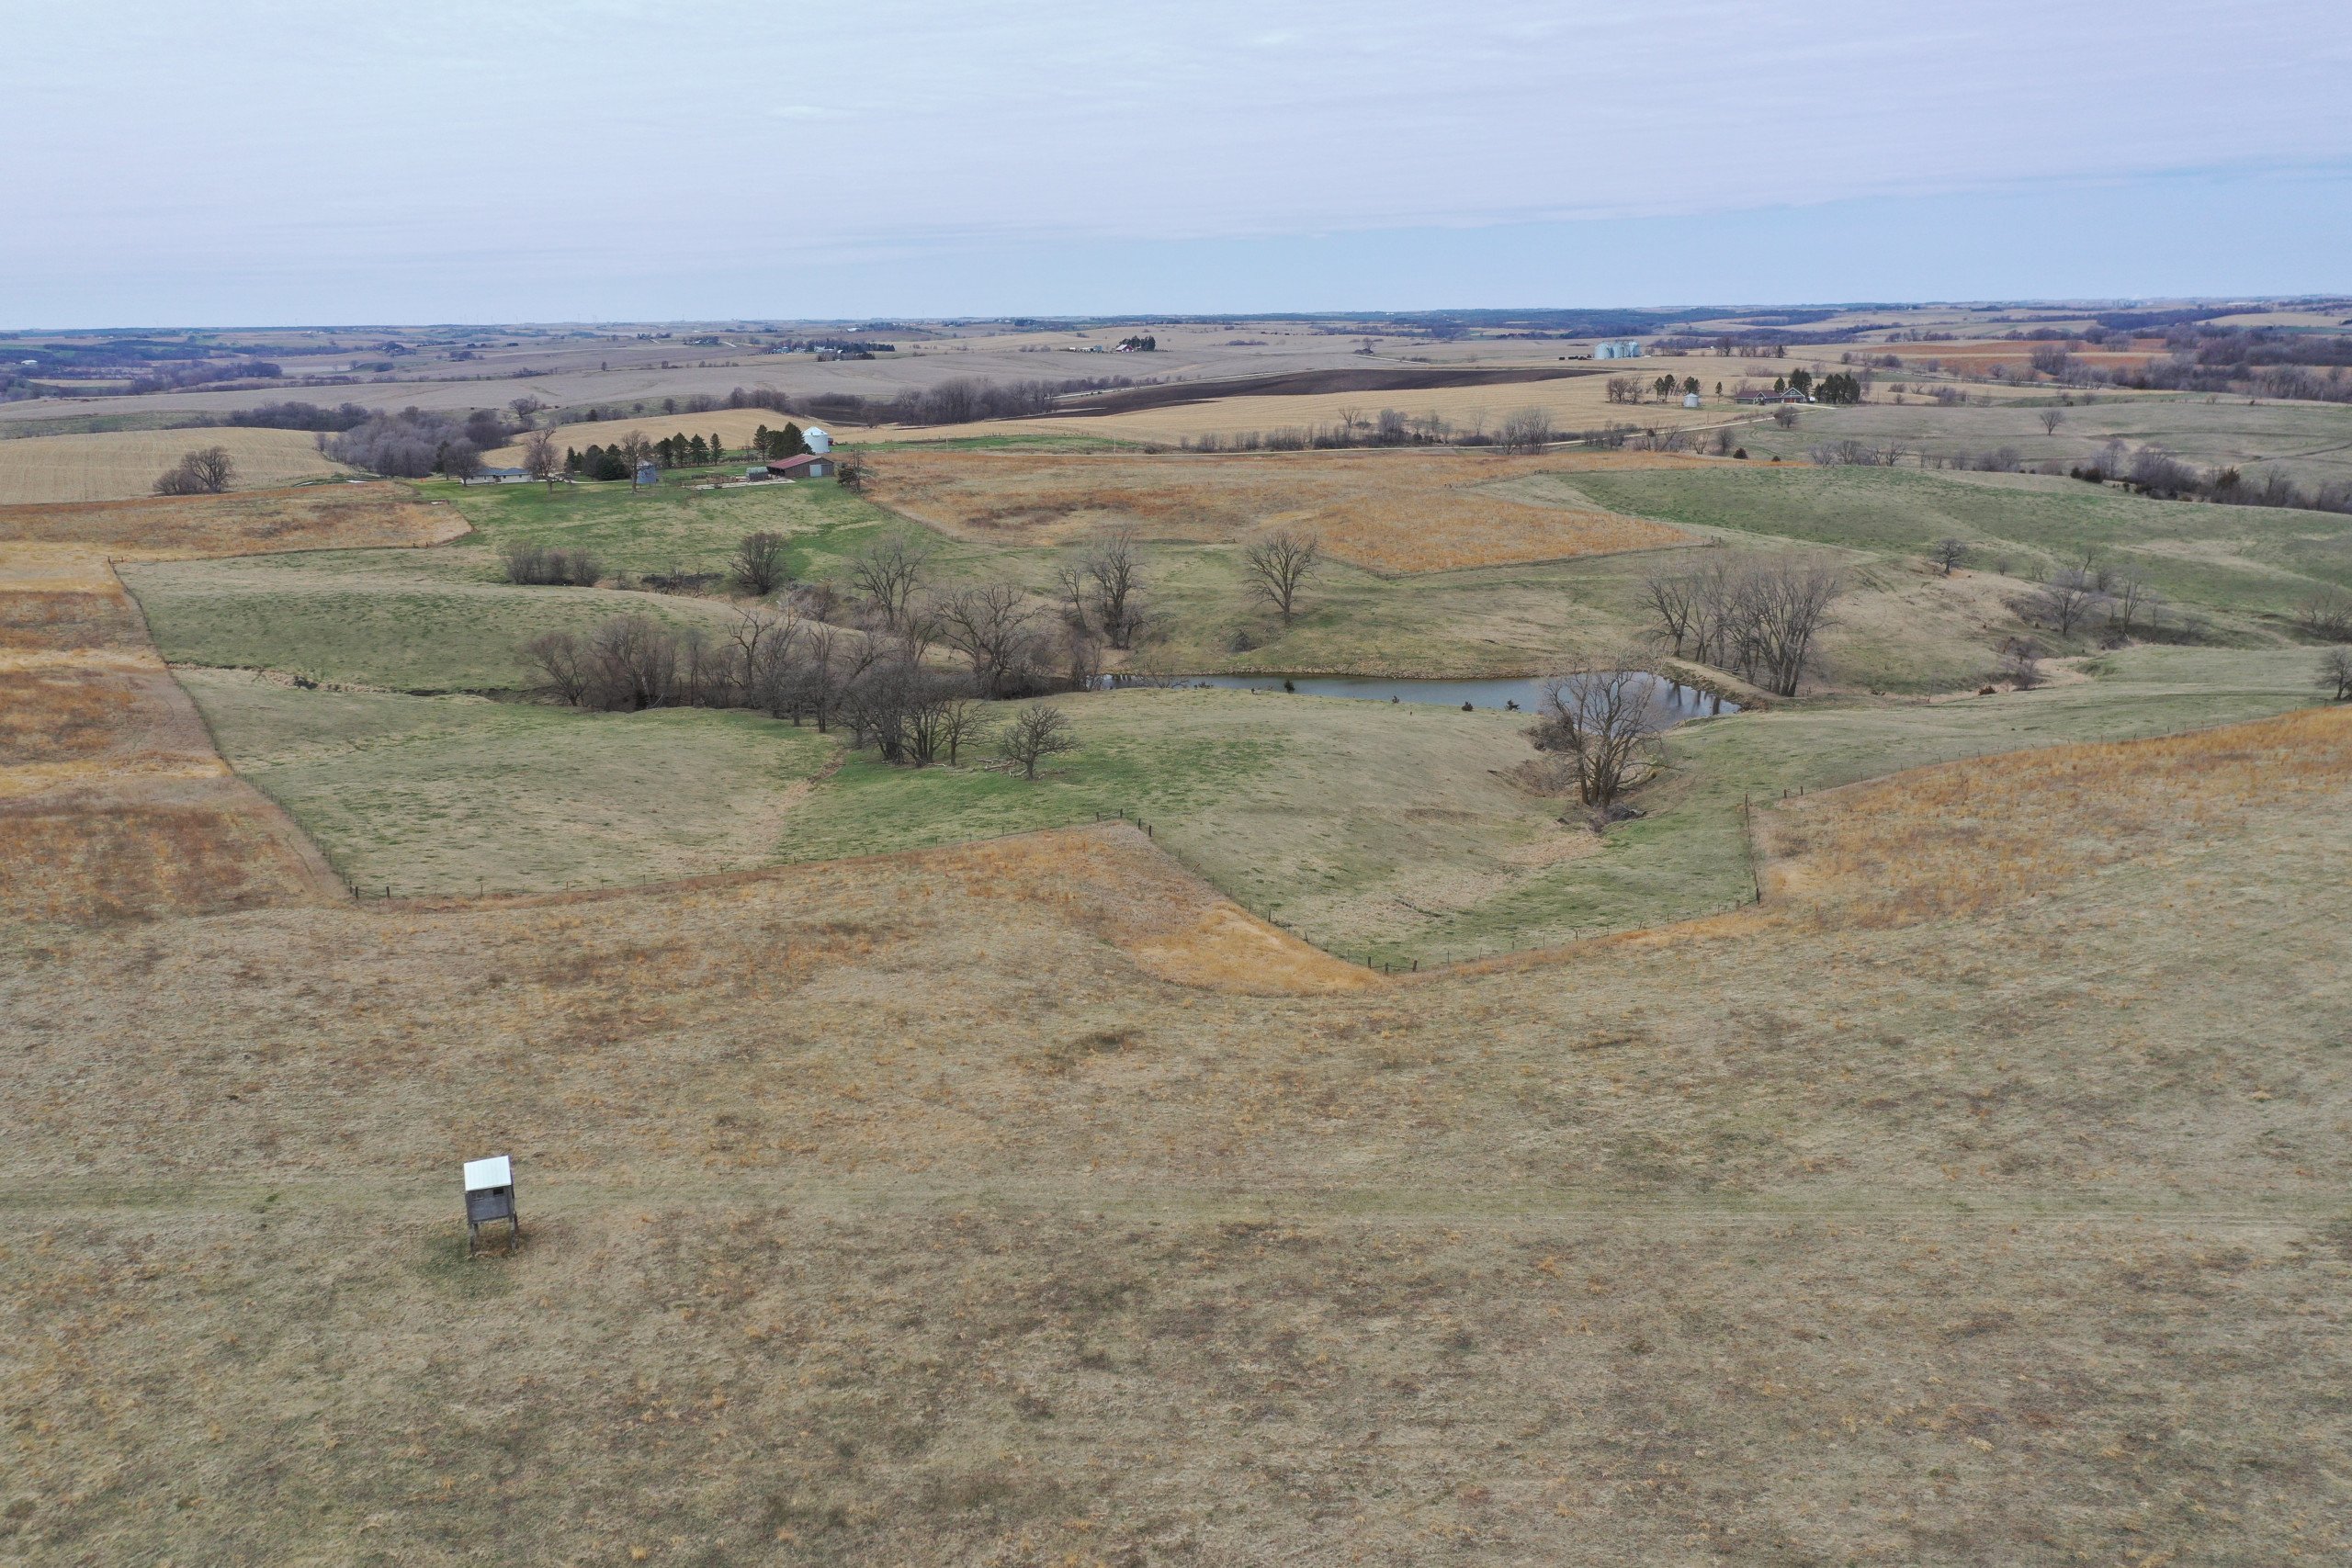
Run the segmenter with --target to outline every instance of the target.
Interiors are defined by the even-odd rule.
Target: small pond
[[[1345,676],[1209,675],[1182,678],[1176,684],[1213,688],[1290,692],[1303,695],[1440,705],[1459,709],[1466,704],[1474,707],[1532,712],[1541,705],[1544,682],[1534,679],[1436,680]],[[1712,693],[1645,674],[1668,722],[1739,712],[1738,705]],[[1106,684],[1121,684],[1119,677],[1107,677]]]

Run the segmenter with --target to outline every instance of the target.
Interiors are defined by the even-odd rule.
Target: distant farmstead
[[[792,479],[826,478],[834,476],[837,465],[830,456],[814,452],[769,462],[764,470],[770,477]]]
[[[1793,388],[1743,390],[1736,394],[1736,401],[1742,404],[1804,404],[1813,400],[1807,394]]]
[[[1602,341],[1595,344],[1592,357],[1596,359],[1626,359],[1643,356],[1642,344],[1637,340],[1626,339]]]

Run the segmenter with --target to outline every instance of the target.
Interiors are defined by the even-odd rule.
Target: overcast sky
[[[0,104],[0,326],[1193,311],[2352,291],[2352,36],[2342,0],[1605,0],[1589,4],[1087,0],[878,0],[818,8],[755,0],[0,0],[9,85]]]

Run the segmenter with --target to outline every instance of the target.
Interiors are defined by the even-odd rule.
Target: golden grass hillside
[[[251,911],[19,939],[0,971],[0,1419],[10,1435],[0,1551],[25,1562],[1325,1563],[2333,1563],[2351,1551],[2347,1329],[2352,888],[2329,871],[2352,847],[2341,797],[2290,792],[2250,812],[2160,829],[2122,858],[2020,884],[2021,897],[1891,923],[1723,922],[1663,940],[1586,943],[1546,963],[1312,997],[1179,985],[1135,964],[1089,902],[1141,870],[1114,839],[1075,860],[907,855],[593,897]],[[495,1149],[517,1157],[526,1243],[516,1257],[465,1260],[455,1162]],[[2043,828],[2096,832],[2096,790],[2064,791]],[[2131,781],[2164,753],[2119,748],[2110,777]]]
[[[149,647],[140,614],[97,551],[49,548],[0,568],[0,918],[40,920],[109,919],[318,900],[335,886],[333,875],[290,819],[229,771],[218,756],[192,704]]]
[[[1758,816],[1771,862],[1766,886],[1768,906],[1791,901],[1817,927],[1854,929],[1959,916],[1989,917],[2046,898],[2074,881],[2129,862],[2161,860],[2180,846],[2229,836],[2259,813],[2298,818],[2352,807],[2352,707],[2333,706],[2181,736],[2109,744],[2048,748],[1918,771],[1782,803]]]
[[[319,901],[341,892],[334,873],[289,819],[221,762],[195,707],[152,649],[142,616],[108,565],[108,557],[149,558],[435,542],[467,531],[453,511],[417,503],[406,488],[380,483],[205,497],[0,507],[0,917],[37,920],[108,919]]]
[[[26,545],[92,546],[117,558],[165,559],[305,550],[425,546],[462,536],[470,527],[454,509],[423,502],[403,484],[380,481],[191,497],[144,497],[103,502],[0,506],[0,558],[18,556]]]
[[[884,505],[952,534],[1005,545],[1056,544],[1129,525],[1152,539],[1227,541],[1276,526],[1312,530],[1332,554],[1380,571],[1408,572],[1568,558],[1698,543],[1696,537],[1668,525],[1572,504],[1551,504],[1497,492],[1494,487],[1530,476],[1702,461],[1666,454],[1596,453],[1509,458],[1488,453],[1406,449],[1279,454],[1121,456],[892,451],[874,455],[867,494]]]
[[[236,490],[266,489],[348,471],[319,452],[311,432],[232,428],[191,428],[40,436],[0,441],[0,505],[115,500],[151,495],[155,479],[189,451],[214,446],[226,447],[236,463]]]

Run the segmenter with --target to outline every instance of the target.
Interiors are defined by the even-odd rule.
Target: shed
[[[661,468],[656,463],[650,461],[641,461],[637,466],[634,478],[634,484],[639,487],[658,487],[661,481]]]
[[[1683,406],[1687,409],[1698,409],[1702,407],[1702,399],[1699,393],[1693,392],[1686,392],[1683,400]]]
[[[833,476],[837,467],[836,461],[828,456],[812,452],[767,463],[764,471],[770,476],[786,479],[820,479]]]
[[[469,1230],[468,1249],[469,1257],[476,1248],[481,1225],[503,1220],[508,1224],[507,1250],[513,1251],[519,1237],[519,1218],[515,1204],[511,1157],[502,1155],[464,1162],[462,1172]]]

